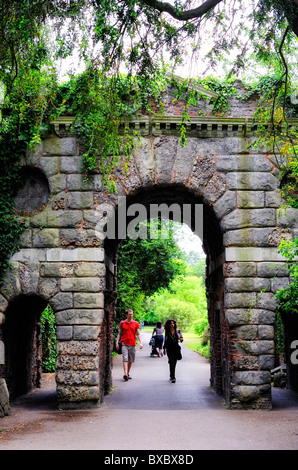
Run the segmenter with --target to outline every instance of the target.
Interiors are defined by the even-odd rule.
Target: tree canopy
[[[260,58],[266,58],[278,51],[283,35],[286,34],[288,43],[298,35],[298,0],[208,0],[204,1],[176,0],[169,2],[154,0],[14,0],[8,1],[0,0],[0,63],[2,79],[10,87],[24,60],[29,60],[32,66],[38,67],[47,52],[45,30],[50,31],[50,41],[57,57],[66,57],[80,43],[80,55],[110,71],[124,65],[128,71],[136,73],[153,73],[158,59],[167,57],[179,62],[189,52],[187,60],[204,50],[209,56],[212,65],[226,54],[230,54],[232,49],[238,50],[239,54],[235,61],[236,68],[244,65],[247,58],[246,53],[254,53]]]

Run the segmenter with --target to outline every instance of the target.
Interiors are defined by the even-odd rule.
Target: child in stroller
[[[157,351],[155,344],[155,339],[153,335],[150,340],[149,344],[151,347],[151,351],[150,356],[152,356],[152,357],[156,355],[156,356],[160,356],[159,355]]]

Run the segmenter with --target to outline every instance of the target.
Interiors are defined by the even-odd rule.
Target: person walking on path
[[[155,342],[155,348],[157,352],[159,357],[163,356],[162,355],[162,348],[164,339],[163,335],[164,329],[164,327],[162,327],[162,324],[159,320],[153,330],[152,336],[154,336]]]
[[[116,350],[120,349],[119,348],[119,343],[121,328],[121,324],[122,322],[122,333],[121,340],[122,346],[123,368],[124,373],[123,378],[126,381],[131,378],[129,374],[131,369],[132,364],[135,360],[136,342],[136,337],[138,337],[140,349],[144,348],[143,347],[140,331],[140,326],[138,322],[133,319],[133,310],[129,308],[126,312],[127,319],[119,323],[119,332],[116,341]]]
[[[180,354],[180,360],[181,358],[180,345],[178,344],[178,340],[183,341],[183,339],[180,331],[181,330],[177,331],[177,325],[175,320],[170,319],[165,322],[165,333],[164,350],[164,354],[168,354],[168,360],[170,372],[170,381],[175,384],[176,380],[175,373],[177,361],[179,358],[179,352]]]

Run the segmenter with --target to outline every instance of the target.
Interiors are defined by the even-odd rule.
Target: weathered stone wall
[[[274,296],[276,290],[288,283],[287,271],[281,267],[283,260],[276,250],[281,239],[298,237],[297,210],[280,211],[279,177],[274,158],[264,150],[253,150],[250,146],[254,139],[249,125],[242,120],[230,121],[198,119],[189,123],[188,146],[181,148],[175,119],[148,122],[144,117],[134,124],[135,129],[143,122],[140,142],[126,168],[121,160],[114,175],[118,195],[110,195],[102,185],[101,175],[95,174],[86,182],[81,171],[81,156],[75,137],[48,136],[34,153],[28,152],[24,165],[39,169],[47,177],[50,197],[39,209],[28,212],[28,228],[21,238],[21,250],[11,258],[12,267],[6,276],[0,296],[0,316],[3,323],[8,305],[17,297],[35,295],[50,303],[56,315],[57,335],[57,392],[60,405],[66,407],[88,406],[100,402],[108,391],[111,383],[112,320],[114,316],[116,245],[107,252],[105,244],[96,236],[96,227],[109,207],[117,207],[117,196],[126,196],[131,203],[138,201],[188,202],[204,204],[204,232],[203,241],[207,256],[207,291],[211,337],[211,385],[223,395],[232,408],[257,407],[271,408],[270,370],[274,365],[274,326],[276,302]],[[5,377],[3,346],[6,337],[0,336],[0,373]]]

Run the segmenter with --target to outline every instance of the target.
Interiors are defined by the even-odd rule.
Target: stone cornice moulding
[[[155,136],[164,135],[180,135],[180,127],[184,124],[188,136],[199,137],[216,137],[235,136],[248,137],[255,134],[258,129],[266,125],[262,123],[257,123],[251,118],[224,117],[208,116],[189,116],[188,120],[183,123],[180,115],[153,115],[151,116],[145,115],[143,116],[137,116],[129,118],[124,118],[120,122],[120,132],[136,133],[138,135],[151,135]],[[75,117],[68,117],[62,116],[50,122],[56,134],[61,137],[65,137],[70,135],[71,127],[75,121]],[[289,128],[294,127],[298,127],[298,118],[287,119]],[[278,129],[284,130],[286,125],[281,125]]]

